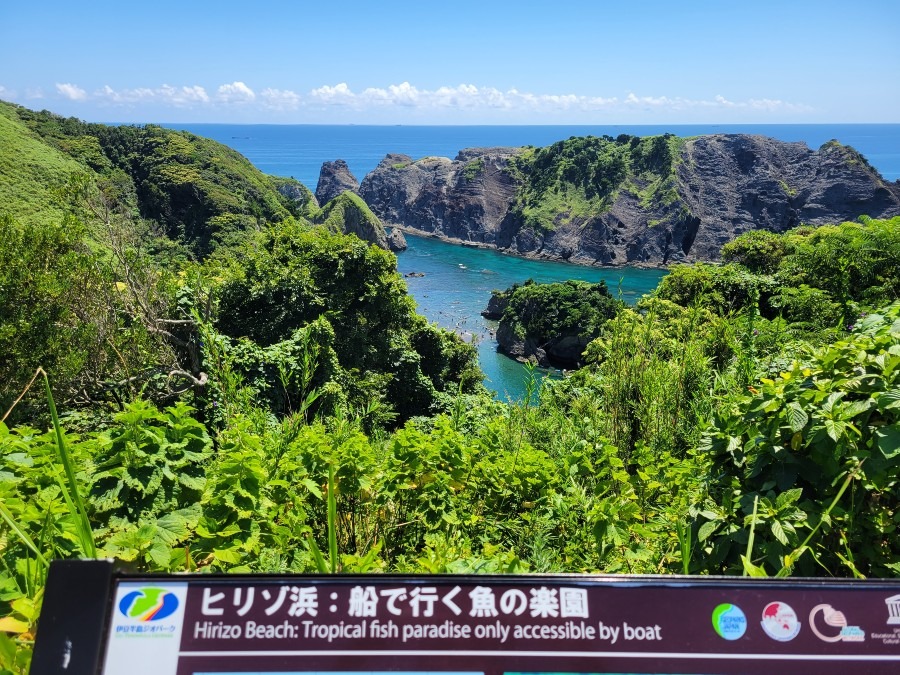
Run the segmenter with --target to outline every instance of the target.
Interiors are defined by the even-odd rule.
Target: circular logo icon
[[[724,603],[719,605],[713,610],[712,617],[712,624],[717,634],[721,637],[727,640],[736,640],[740,638],[745,634],[747,626],[747,620],[745,615],[741,609],[733,604]]]
[[[165,589],[152,587],[144,587],[128,593],[122,597],[119,603],[119,610],[124,616],[141,622],[156,621],[172,615],[178,607],[178,599],[172,592]]]
[[[790,606],[782,602],[771,602],[764,607],[761,624],[764,631],[770,638],[779,641],[790,641],[798,635],[801,625],[795,612]]]

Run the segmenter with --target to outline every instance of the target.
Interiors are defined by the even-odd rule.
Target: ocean
[[[717,133],[759,134],[816,148],[832,138],[858,149],[887,180],[900,180],[900,124],[773,125],[563,126],[426,126],[164,124],[169,128],[181,129],[219,141],[239,151],[264,173],[295,177],[314,191],[322,162],[343,158],[359,181],[389,153],[403,153],[416,159],[427,156],[454,156],[463,148],[531,145],[542,146],[577,135],[654,135],[668,132],[683,136]],[[419,272],[426,276],[406,278],[411,296],[416,300],[419,312],[440,325],[457,332],[476,344],[487,387],[495,391],[499,400],[520,400],[524,392],[524,371],[519,364],[497,353],[493,336],[497,324],[484,320],[479,313],[486,307],[492,289],[503,289],[531,278],[540,281],[559,281],[572,278],[594,282],[605,279],[612,292],[630,303],[655,287],[664,271],[633,268],[591,268],[562,263],[526,260],[492,251],[453,245],[425,238],[408,236],[409,250],[397,255],[400,273]]]

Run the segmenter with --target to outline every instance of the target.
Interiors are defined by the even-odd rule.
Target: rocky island
[[[357,193],[385,225],[456,242],[480,245],[527,257],[597,265],[649,264],[718,260],[721,247],[739,235],[756,229],[780,233],[801,224],[816,225],[854,219],[861,215],[885,219],[900,214],[900,182],[888,182],[855,150],[834,140],[813,151],[805,143],[790,143],[755,135],[709,135],[683,139],[668,135],[642,138],[624,135],[573,138],[542,148],[479,148],[462,150],[455,159],[431,157],[415,160],[407,155],[389,154],[360,184]],[[322,168],[330,182],[352,191],[356,179],[339,162]]]

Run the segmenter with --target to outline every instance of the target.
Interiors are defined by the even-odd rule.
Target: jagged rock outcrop
[[[481,315],[485,318],[491,320],[499,321],[503,314],[509,303],[509,296],[506,292],[494,291],[489,300],[487,307],[481,311]]]
[[[359,190],[359,183],[344,160],[338,159],[332,162],[324,162],[321,168],[315,194],[319,204],[326,204],[346,191],[358,194]]]
[[[406,239],[402,231],[394,226],[387,234],[387,242],[389,250],[396,252],[406,250],[408,246]]]
[[[516,334],[510,325],[502,322],[498,327],[496,335],[499,351],[504,354],[520,362],[532,361],[539,366],[546,368],[554,367],[577,368],[582,365],[581,360],[582,354],[592,338],[576,334],[566,334],[554,337],[548,341],[542,343],[533,337],[522,337]]]
[[[655,174],[626,164],[626,172],[609,179],[615,185],[603,199],[583,201],[589,208],[563,208],[547,223],[536,226],[523,207],[525,197],[538,181],[537,170],[515,160],[528,151],[517,148],[478,148],[461,151],[455,159],[430,157],[414,161],[410,156],[390,154],[361,183],[359,193],[383,223],[452,240],[478,243],[528,257],[564,260],[586,264],[662,264],[717,259],[722,245],[742,233],[758,228],[781,232],[802,223],[817,225],[855,219],[861,215],[884,218],[900,214],[900,182],[888,183],[853,149],[831,141],[814,152],[803,143],[788,143],[761,136],[739,135],[707,135],[678,141],[663,173]],[[591,179],[602,182],[608,177],[597,173]]]
[[[360,195],[383,222],[422,232],[434,233],[448,238],[495,245],[501,224],[515,195],[518,183],[507,170],[508,160],[522,151],[516,148],[463,149],[453,161],[446,158],[430,157],[415,161],[407,155],[390,154],[362,181]]]

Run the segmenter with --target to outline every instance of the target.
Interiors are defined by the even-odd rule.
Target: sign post
[[[33,672],[48,675],[196,675],[327,673],[603,673],[890,673],[900,672],[900,622],[897,617],[900,581],[779,580],[669,576],[400,576],[378,575],[291,576],[193,575],[143,576],[116,573],[107,561],[53,563],[34,655]],[[72,589],[95,600],[84,612],[71,594]]]

